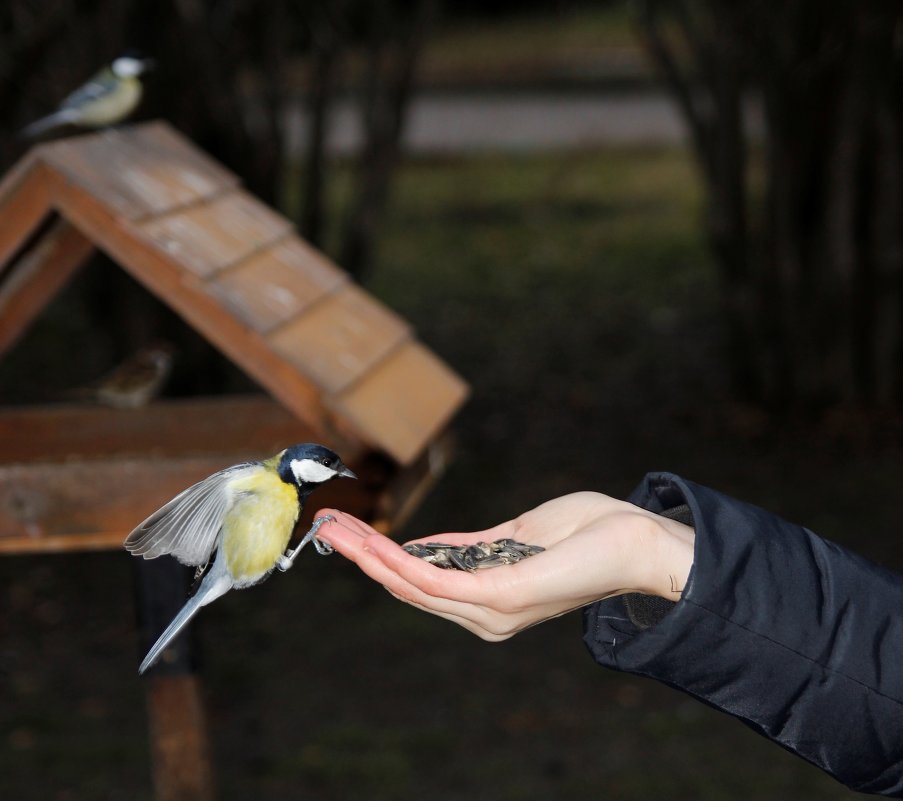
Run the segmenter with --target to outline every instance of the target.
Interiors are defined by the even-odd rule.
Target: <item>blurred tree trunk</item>
[[[285,80],[293,30],[300,24],[289,0],[273,0],[261,5],[245,0],[220,5],[199,0],[169,0],[153,8],[143,5],[146,14],[132,18],[133,38],[142,42],[142,49],[158,55],[158,68],[148,80],[149,90],[143,113],[165,118],[238,173],[249,190],[271,205],[276,202],[284,152],[281,113],[286,93]]]
[[[429,23],[435,10],[433,0],[419,0],[412,9],[409,4],[388,2],[369,4],[366,74],[362,82],[360,103],[363,123],[364,143],[357,169],[355,198],[346,224],[339,262],[359,280],[372,269],[375,257],[375,246],[382,212],[387,200],[391,178],[398,161],[405,118],[412,90],[415,69]]]
[[[311,47],[311,83],[308,102],[309,129],[301,191],[300,231],[312,245],[322,248],[326,215],[325,204],[326,152],[329,113],[336,86],[336,74],[340,52],[340,44],[336,32],[327,22],[313,25],[313,39]]]
[[[901,51],[893,33],[903,18],[903,8],[891,0],[851,0],[827,5],[813,0],[793,0],[777,5],[759,0],[739,0],[728,5],[711,0],[646,0],[640,4],[640,33],[685,115],[708,194],[707,228],[721,277],[733,386],[739,396],[778,408],[808,408],[841,402],[896,403],[903,401],[903,246],[901,242]],[[763,192],[753,191],[744,98],[760,98],[764,116]]]

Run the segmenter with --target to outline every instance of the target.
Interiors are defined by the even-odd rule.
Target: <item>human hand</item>
[[[552,500],[514,519],[480,532],[434,534],[414,541],[463,545],[506,538],[545,547],[545,551],[514,564],[470,573],[438,568],[404,551],[399,545],[351,515],[333,509],[321,510],[317,515],[330,514],[336,519],[321,528],[318,537],[343,554],[396,597],[416,607],[453,621],[486,640],[503,640],[528,627],[606,597],[634,591],[678,600],[692,564],[694,531],[689,527],[596,492],[579,492]]]

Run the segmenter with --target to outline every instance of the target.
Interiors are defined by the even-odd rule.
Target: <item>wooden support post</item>
[[[157,665],[149,669],[145,679],[155,797],[156,801],[213,801],[215,795],[214,782],[200,680],[195,671],[195,649],[190,626],[164,653]],[[137,604],[143,656],[182,606],[186,598],[192,571],[170,559],[135,562]]]
[[[155,795],[156,801],[211,801],[215,798],[214,779],[209,755],[210,751],[199,678],[193,674],[178,675],[158,675],[147,678],[147,699]]]

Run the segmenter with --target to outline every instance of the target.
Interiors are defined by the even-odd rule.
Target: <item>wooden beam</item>
[[[24,333],[33,320],[68,282],[77,269],[84,263],[94,250],[92,243],[74,227],[62,219],[56,219],[15,262],[8,270],[8,274],[0,285],[0,356]]]
[[[18,163],[0,184],[0,261],[0,277],[5,272],[11,258],[27,241],[50,211],[49,174],[34,152]]]
[[[128,532],[145,517],[183,489],[225,466],[219,458],[183,459],[135,458],[129,459],[77,460],[54,463],[0,466],[0,553],[18,553],[54,550],[84,550],[88,544],[93,548],[111,548],[120,546]]]
[[[0,408],[0,462],[5,464],[119,457],[154,458],[199,455],[227,459],[244,452],[251,458],[265,457],[295,442],[316,440],[317,433],[269,397],[262,395],[234,395],[214,398],[206,397],[159,401],[137,409],[116,409],[98,405],[57,405]],[[343,457],[352,460],[360,455],[358,448],[341,452]]]

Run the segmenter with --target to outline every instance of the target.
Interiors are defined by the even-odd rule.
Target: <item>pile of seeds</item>
[[[458,546],[432,542],[424,544],[416,543],[402,546],[407,552],[441,568],[448,569],[455,569],[472,572],[476,570],[515,563],[523,559],[545,550],[542,546],[525,544],[506,537],[490,543],[482,542],[467,546]]]

